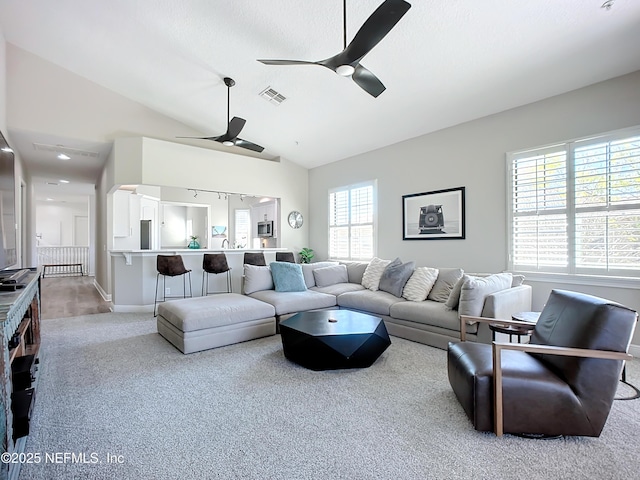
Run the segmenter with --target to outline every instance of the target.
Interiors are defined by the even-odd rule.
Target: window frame
[[[583,147],[622,140],[627,138],[640,136],[640,125],[628,128],[552,144],[540,147],[506,153],[507,233],[507,263],[509,270],[526,273],[528,279],[536,281],[557,281],[582,285],[609,286],[640,289],[640,268],[624,269],[606,269],[577,266],[578,260],[576,252],[577,213],[588,212],[603,212],[607,214],[622,210],[640,210],[640,200],[627,205],[610,205],[608,201],[603,207],[578,206],[575,197],[576,171],[575,155],[577,150]],[[517,158],[525,158],[537,155],[541,155],[560,150],[565,150],[565,182],[566,200],[564,209],[557,210],[566,212],[567,236],[567,266],[555,268],[543,266],[536,269],[514,264],[514,229],[515,219],[526,215],[516,215],[514,208],[514,163]],[[610,158],[607,153],[607,166]],[[535,212],[528,215],[539,215]],[[607,249],[607,255],[612,253]]]
[[[329,189],[327,195],[328,213],[327,224],[327,250],[329,259],[334,260],[357,261],[363,261],[370,260],[377,255],[377,197],[377,180],[369,180],[355,183]],[[331,225],[332,213],[331,195],[338,192],[346,192],[348,193],[349,203],[347,208],[349,216],[349,220],[346,225],[341,225],[341,227],[347,227],[349,231],[347,243],[348,249],[348,256],[346,257],[332,255],[331,234],[333,228],[337,228],[337,225]],[[351,223],[351,191],[364,187],[372,187],[372,221],[363,223]],[[369,225],[370,223],[372,227],[372,236],[371,240],[372,248],[372,253],[371,257],[354,257],[351,246],[351,231],[352,227],[357,226]]]

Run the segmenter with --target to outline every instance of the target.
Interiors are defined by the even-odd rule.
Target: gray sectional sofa
[[[415,268],[413,264],[401,264],[395,259],[396,269],[388,266],[394,262],[386,261],[382,278],[372,282],[368,262],[320,262],[287,268],[287,284],[279,289],[276,274],[270,268],[245,265],[243,284],[243,294],[274,306],[277,322],[301,311],[344,308],[373,314],[384,319],[389,334],[440,348],[446,349],[448,342],[460,340],[460,314],[505,319],[511,319],[512,313],[531,310],[531,286],[522,284],[523,278],[506,273],[496,274],[466,274],[458,268],[440,269]],[[428,270],[433,282],[428,292],[423,292],[426,299],[409,295],[403,296],[415,274],[419,270],[424,271]],[[485,343],[491,342],[491,333],[487,325],[474,323],[466,326],[467,339]],[[289,282],[291,268],[301,268],[304,285],[290,287]],[[393,269],[388,278],[383,275]]]

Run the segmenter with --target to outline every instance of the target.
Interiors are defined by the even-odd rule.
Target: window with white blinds
[[[235,221],[234,236],[235,242],[234,249],[236,245],[241,248],[252,248],[249,243],[250,235],[250,209],[235,209]]]
[[[566,143],[541,149],[509,154],[508,158],[510,185],[510,243],[509,268],[513,270],[538,272],[630,277],[640,277],[640,130],[628,131]]]
[[[334,259],[367,260],[373,258],[375,251],[374,243],[375,225],[375,182],[347,186],[329,191],[329,257]]]

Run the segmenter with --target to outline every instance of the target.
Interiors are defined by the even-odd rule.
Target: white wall
[[[441,267],[459,266],[470,272],[494,272],[507,269],[507,225],[506,152],[529,148],[640,124],[640,71],[528,105],[459,125],[348,159],[312,169],[309,173],[310,244],[319,259],[327,258],[328,210],[327,192],[330,188],[377,178],[378,188],[378,256],[384,258],[399,256],[405,261],[414,259],[418,265]],[[402,241],[402,195],[448,188],[466,186],[466,240]],[[529,282],[534,287],[534,309],[541,309],[551,286],[602,295],[640,311],[640,296],[637,288],[603,288],[569,284],[545,284]],[[640,344],[640,330],[635,337],[634,344]],[[425,112],[436,116],[439,112]]]
[[[86,203],[60,203],[36,202],[36,233],[39,246],[69,246],[74,245],[73,233],[74,231],[74,217],[79,216],[89,217],[89,198],[87,198]]]
[[[6,135],[7,130],[6,115],[7,108],[6,105],[6,71],[7,67],[6,50],[6,41],[2,31],[0,28],[0,130]]]
[[[113,180],[115,184],[135,184],[156,185],[181,188],[187,194],[186,189],[232,192],[276,198],[280,199],[281,216],[286,216],[292,210],[297,210],[306,215],[308,207],[308,169],[285,160],[275,162],[143,137],[117,138],[114,145],[115,176]],[[281,228],[280,246],[298,250],[307,245],[308,229],[304,225],[301,229]],[[120,163],[126,163],[126,167],[120,168]]]
[[[28,177],[24,169],[22,161],[17,152],[14,152],[15,162],[15,201],[16,223],[18,224],[17,239],[17,253],[18,263],[14,267],[20,267],[33,265],[31,256],[26,254],[24,246],[25,235],[31,232],[31,226],[34,220],[33,216],[21,217],[21,211],[33,212],[33,208],[30,202],[30,196],[26,194],[27,204],[23,206],[23,200],[21,194],[21,185],[28,182]],[[11,137],[8,131],[7,112],[7,74],[8,66],[7,53],[8,45],[4,37],[2,30],[0,30],[0,128],[10,146],[12,145]]]

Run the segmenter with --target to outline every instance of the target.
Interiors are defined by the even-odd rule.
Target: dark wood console
[[[2,451],[12,454],[22,454],[30,427],[30,419],[36,394],[37,374],[40,358],[40,273],[35,269],[28,269],[16,283],[16,289],[0,291],[0,341],[2,341],[2,354],[0,358],[0,437],[2,441]],[[20,463],[4,463],[0,463],[0,480],[18,478]]]

